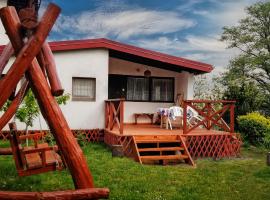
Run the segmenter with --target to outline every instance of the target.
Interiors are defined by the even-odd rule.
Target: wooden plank
[[[56,140],[57,144],[61,151],[69,169],[72,176],[75,187],[81,189],[86,188],[90,188],[94,187],[93,179],[89,170],[87,164],[86,160],[81,149],[73,135],[66,121],[60,108],[55,99],[52,95],[50,89],[41,69],[38,64],[37,60],[32,58],[33,61],[27,72],[27,77],[30,81],[30,84],[36,98],[37,98],[41,111],[43,115],[47,121],[50,128]],[[17,18],[12,17],[17,12],[13,9],[8,7],[5,11],[5,15],[1,18],[8,18],[5,20],[13,23],[6,23],[7,27],[15,24],[18,26],[15,26],[16,30],[12,32],[8,32],[9,37],[14,43],[13,48],[17,50],[22,47],[20,44],[21,42],[17,43],[13,41],[21,41],[20,32],[20,23]],[[60,10],[57,6],[50,3],[42,19],[51,24],[46,24],[46,22],[44,26],[52,26],[55,20],[51,15],[59,14]],[[23,64],[20,68],[24,67],[27,69]],[[40,51],[41,45],[38,45]],[[48,19],[45,20],[46,15]],[[45,36],[43,33],[41,37]],[[39,27],[36,33],[38,33]],[[28,65],[31,63],[29,61]],[[42,43],[44,42],[42,39]]]
[[[141,156],[142,161],[151,160],[177,160],[186,159],[189,157],[186,155],[160,155],[156,156]]]
[[[0,155],[12,155],[12,149],[10,148],[0,148]]]
[[[167,139],[169,140],[136,140],[138,144],[143,143],[178,143],[181,141],[177,140],[173,140]]]
[[[34,169],[41,168],[42,166],[42,161],[40,156],[39,153],[33,153],[29,154],[26,154],[25,157],[26,163],[28,168],[30,169]]]
[[[184,150],[184,148],[182,147],[162,147],[158,148],[139,148],[138,151],[141,152],[152,152],[167,151],[177,151]]]
[[[83,200],[98,199],[107,199],[109,196],[109,189],[103,188],[87,188],[89,189],[69,190],[64,191],[44,192],[22,192],[4,191],[0,191],[0,199],[3,200],[9,200],[13,199],[20,200],[34,200],[38,199],[47,200],[60,200],[58,199],[74,200],[85,199]]]

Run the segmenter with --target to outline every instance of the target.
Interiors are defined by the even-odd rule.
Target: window
[[[72,80],[72,100],[77,101],[95,101],[96,97],[96,79],[94,78],[81,78],[73,77]]]
[[[119,98],[124,98],[128,101],[135,101],[158,102],[174,102],[174,78],[149,77],[149,78],[141,76],[141,77],[130,76],[120,75],[109,75],[109,90],[108,94],[110,99]]]
[[[152,101],[156,101],[169,102],[174,100],[174,86],[173,79],[169,78],[152,78]]]
[[[149,80],[148,78],[140,77],[141,78],[135,77],[128,77],[127,80],[127,95],[126,100],[141,101],[148,101],[149,99]]]

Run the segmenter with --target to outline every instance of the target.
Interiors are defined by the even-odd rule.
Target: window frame
[[[95,102],[96,100],[96,90],[97,92],[96,85],[97,85],[96,82],[96,78],[92,77],[72,77],[72,101],[82,101]],[[92,80],[90,81],[94,80],[94,97],[92,98],[88,96],[75,96],[74,93],[75,89],[74,88],[74,79],[83,79]]]
[[[125,101],[130,102],[143,102],[160,103],[174,103],[175,93],[175,77],[165,77],[153,76],[149,77],[141,76],[129,75],[113,74],[109,74],[109,76],[115,77],[119,76],[126,78],[126,84],[125,88],[127,93],[127,82],[128,78],[142,78],[149,79],[149,89],[148,87],[149,95],[148,100],[129,100],[126,98],[127,96],[127,94],[126,94]],[[152,98],[152,80],[155,79],[168,79],[172,80],[172,84],[173,98],[171,101],[153,101]],[[108,91],[110,88],[111,87],[108,87]],[[109,95],[109,90],[108,93]]]

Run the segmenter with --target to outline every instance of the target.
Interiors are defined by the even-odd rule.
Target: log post
[[[42,47],[42,51],[44,56],[45,65],[45,69],[50,83],[52,94],[55,96],[59,96],[63,95],[64,91],[64,90],[62,87],[57,73],[56,66],[54,59],[53,54],[47,42],[45,42]]]
[[[93,179],[89,170],[87,164],[86,160],[81,149],[73,135],[66,121],[60,108],[55,99],[52,95],[48,84],[36,59],[33,60],[26,74],[29,81],[31,87],[40,107],[42,113],[44,117],[47,121],[50,128],[56,140],[57,144],[59,148],[62,152],[63,157],[66,162],[72,176],[75,188],[79,189],[90,188],[94,187],[93,183]],[[19,51],[19,48],[23,48],[20,45],[21,42],[16,43],[13,41],[18,41],[22,39],[19,33],[20,27],[20,22],[18,21],[18,17],[12,17],[16,12],[14,8],[7,8],[4,14],[0,17],[10,19],[7,21],[13,21],[10,23],[4,23],[8,30],[13,24],[17,24],[15,31],[11,32],[7,32],[9,36],[10,40],[14,42],[14,46],[15,51]],[[45,13],[42,19],[46,16],[52,19],[52,17],[47,16],[50,12],[55,13],[60,10],[56,5],[50,4]],[[22,67],[28,68],[26,66],[22,65]],[[46,26],[51,26],[51,24]],[[39,32],[37,30],[36,34]],[[41,48],[41,45],[38,46]]]
[[[14,53],[14,51],[11,43],[10,43],[6,45],[0,57],[0,76],[1,76],[3,72],[5,67],[7,64],[9,60],[12,56]]]
[[[13,199],[20,200],[35,200],[39,199],[46,200],[57,200],[61,199],[76,200],[86,200],[97,199],[101,198],[104,199],[109,197],[109,189],[99,188],[90,188],[92,189],[88,189],[72,190],[63,191],[47,192],[21,192],[5,191],[1,191],[0,194],[0,199],[3,200],[9,200]]]
[[[0,10],[0,15],[3,25],[5,28],[14,49],[18,54],[15,61],[6,75],[0,82],[0,109],[5,103],[28,68],[33,60],[40,50],[55,21],[60,13],[60,8],[53,4],[50,4],[43,17],[35,33],[27,42],[23,48],[23,42],[21,38],[11,38],[10,35],[18,35],[21,29],[20,22],[18,16],[14,7],[5,7]],[[23,49],[20,51],[21,48]]]
[[[0,148],[0,155],[12,155],[12,149],[10,148]]]
[[[27,93],[28,89],[29,89],[28,85],[28,81],[26,81],[18,92],[15,98],[10,105],[4,114],[1,116],[0,121],[0,129],[1,131],[10,120],[14,115],[21,102],[21,101]]]

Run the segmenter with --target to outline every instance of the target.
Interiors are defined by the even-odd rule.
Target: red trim
[[[211,72],[213,69],[212,65],[191,60],[166,54],[137,47],[117,42],[103,38],[99,39],[76,40],[66,41],[58,41],[49,43],[51,47],[54,52],[60,51],[64,51],[84,49],[88,49],[103,48],[130,54],[149,59],[155,60],[169,64],[175,65],[184,68],[193,69],[199,71],[203,73],[207,72]],[[4,46],[0,46],[0,53],[3,50]]]

